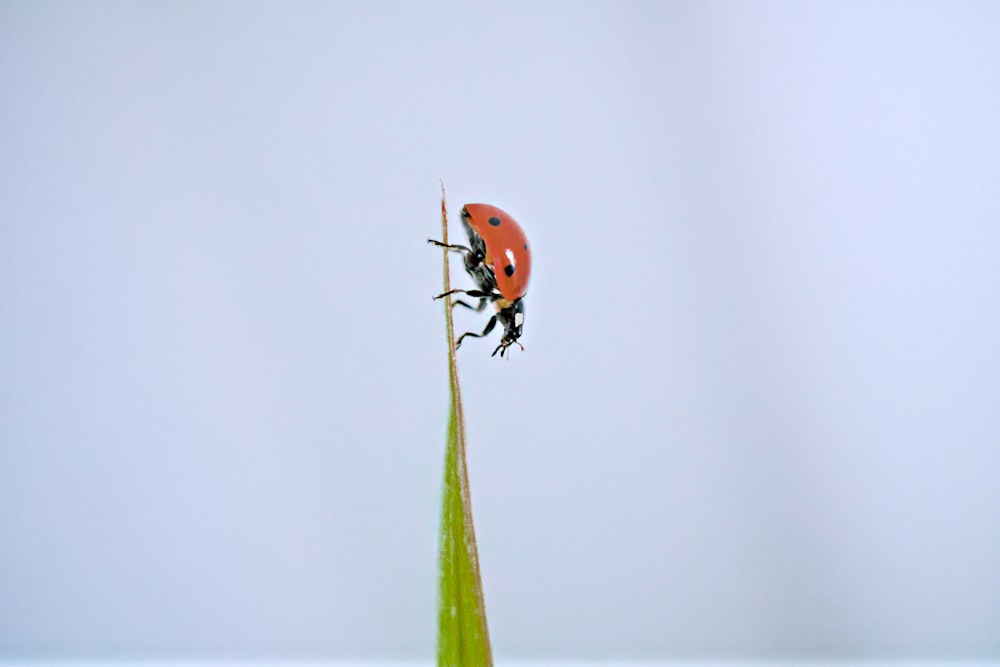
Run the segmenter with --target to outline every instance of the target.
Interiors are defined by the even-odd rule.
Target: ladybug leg
[[[466,246],[455,244],[448,244],[432,239],[428,239],[428,243],[432,245],[456,252],[459,252],[467,254],[472,252],[472,250]]]
[[[491,356],[495,356],[499,352],[501,357],[504,357],[506,351],[512,344],[516,344],[520,347],[523,352],[524,346],[520,342],[516,341],[511,341],[503,342],[495,349]],[[508,360],[511,357],[507,357]]]
[[[482,312],[486,306],[488,299],[484,298],[479,298],[478,306],[473,306],[462,300],[455,300],[452,304],[452,306],[460,305],[476,312]]]
[[[479,290],[474,290],[452,289],[433,297],[433,300],[437,300],[450,295],[458,293],[478,298],[484,300],[491,295],[490,294]],[[470,308],[472,307],[467,304],[462,304]],[[481,309],[486,306],[481,306],[478,310],[483,310]],[[464,302],[458,301],[455,303],[462,303]]]
[[[461,335],[456,342],[456,350],[460,346],[464,338],[469,337],[475,337],[477,338],[487,336],[493,329],[497,322],[497,318],[494,314],[490,319],[483,331],[478,334],[470,332],[467,332]]]
[[[451,251],[463,254],[465,258],[466,269],[470,271],[476,270],[483,262],[485,257],[484,252],[485,246],[482,248],[470,248],[466,246],[455,244],[448,244],[432,239],[428,239],[429,244]]]

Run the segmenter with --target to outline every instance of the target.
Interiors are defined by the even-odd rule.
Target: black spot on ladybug
[[[509,277],[513,275],[515,271],[515,267],[513,265],[509,264],[504,268],[504,270],[505,274]]]
[[[488,223],[492,226],[497,226],[501,225],[502,222],[500,218],[493,216],[488,219]]]
[[[524,246],[523,246],[525,250],[528,250],[528,244],[526,243],[525,242]]]

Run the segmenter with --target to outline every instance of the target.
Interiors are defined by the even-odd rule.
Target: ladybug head
[[[499,352],[503,357],[507,348],[513,344],[517,344],[523,351],[525,347],[517,341],[523,333],[524,310],[522,298],[518,298],[505,307],[500,309],[497,314],[497,318],[504,327],[504,332],[500,344],[494,351],[492,356],[494,356]]]

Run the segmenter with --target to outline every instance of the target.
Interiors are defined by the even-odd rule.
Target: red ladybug
[[[480,312],[492,301],[497,311],[480,334],[468,332],[459,337],[456,348],[466,336],[481,337],[488,335],[499,321],[505,329],[500,343],[493,353],[503,356],[509,346],[516,343],[524,350],[518,339],[522,334],[524,315],[523,299],[526,293],[531,271],[531,257],[527,239],[520,225],[505,211],[487,204],[466,204],[461,211],[462,221],[469,238],[469,246],[445,244],[439,241],[429,240],[431,244],[463,254],[466,270],[479,288],[474,290],[452,289],[433,298],[438,299],[458,293],[465,294],[479,299],[478,306],[473,306],[461,300],[452,303]]]

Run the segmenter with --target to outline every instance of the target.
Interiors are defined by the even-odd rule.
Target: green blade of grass
[[[449,364],[450,408],[447,435],[439,558],[438,667],[491,667],[493,663],[486,616],[474,529],[466,456],[465,427],[457,368],[454,329],[450,299],[444,299]],[[448,244],[448,227],[444,186],[442,182],[441,214],[442,218],[442,242]],[[444,292],[450,291],[448,251],[444,249]]]

